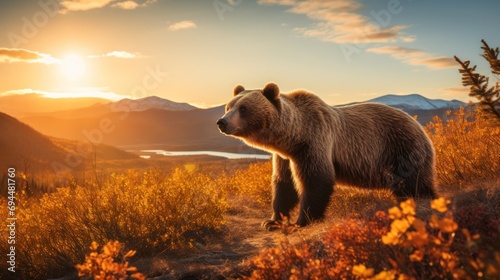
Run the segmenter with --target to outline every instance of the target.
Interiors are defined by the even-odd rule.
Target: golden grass
[[[169,174],[157,169],[152,169],[143,173],[129,171],[123,174],[113,174],[98,182],[90,180],[83,186],[74,184],[45,195],[40,200],[18,197],[18,201],[23,201],[23,206],[17,212],[19,226],[17,232],[19,239],[16,250],[20,275],[34,279],[47,278],[51,275],[62,275],[75,265],[83,260],[88,245],[93,241],[103,244],[111,240],[118,240],[141,253],[156,254],[164,252],[173,253],[182,253],[192,249],[195,242],[221,230],[224,224],[223,213],[228,209],[224,194],[214,180],[203,174],[187,171],[180,168]],[[6,228],[1,228],[2,234],[6,234]]]
[[[461,108],[454,112],[447,112],[445,121],[434,116],[433,122],[426,126],[426,130],[434,145],[436,153],[436,168],[439,185],[443,188],[456,187],[464,187],[469,183],[492,178],[500,178],[500,126],[494,126],[485,113],[475,107]]]

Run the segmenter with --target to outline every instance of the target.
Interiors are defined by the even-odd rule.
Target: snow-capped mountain
[[[418,94],[401,95],[397,95],[389,94],[376,98],[366,101],[369,102],[373,102],[380,103],[401,109],[405,110],[428,110],[448,108],[456,108],[467,105],[466,103],[456,100],[447,101],[440,99],[429,99],[425,97]]]
[[[127,108],[131,111],[145,111],[151,109],[158,109],[172,111],[186,111],[195,109],[197,108],[186,103],[179,103],[175,102],[155,96],[147,97],[135,100],[127,99],[123,99],[119,101],[110,104],[114,110],[121,108]]]

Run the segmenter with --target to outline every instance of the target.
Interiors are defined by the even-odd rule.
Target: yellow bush
[[[75,266],[78,272],[78,277],[91,277],[96,280],[117,280],[134,279],[143,280],[147,278],[141,273],[137,272],[137,268],[129,266],[128,259],[135,255],[136,251],[131,250],[126,253],[124,251],[124,245],[117,241],[110,241],[101,248],[101,253],[98,253],[98,245],[96,242],[92,242],[90,249],[91,253],[86,256],[84,263]]]
[[[237,170],[229,177],[228,184],[228,192],[237,195],[246,197],[262,205],[268,205],[271,203],[272,193],[271,184],[272,166],[271,162],[265,162],[263,163],[255,163],[250,165],[247,169]]]
[[[497,279],[500,274],[500,253],[492,251],[488,245],[481,245],[478,235],[473,235],[466,229],[460,229],[454,219],[453,214],[448,208],[449,200],[441,198],[431,201],[431,208],[436,210],[427,221],[416,216],[416,202],[412,199],[402,202],[399,207],[394,207],[385,212],[377,212],[375,216],[369,220],[359,220],[349,219],[335,225],[318,241],[309,240],[294,246],[284,241],[277,247],[264,250],[250,261],[252,272],[248,279],[429,279],[474,279],[484,277],[488,279]]]
[[[400,279],[473,279],[485,277],[492,280],[500,275],[500,253],[487,250],[475,250],[473,254],[471,248],[476,246],[480,235],[470,235],[468,228],[458,231],[459,227],[455,221],[452,212],[448,210],[449,199],[439,198],[431,201],[431,208],[438,212],[431,215],[427,223],[415,216],[415,203],[412,199],[401,203],[400,207],[393,207],[387,212],[392,220],[391,229],[388,233],[382,236],[382,243],[399,249],[406,254],[394,255],[398,257],[391,262],[391,268],[385,269],[373,277],[373,273],[367,276],[360,275],[357,270],[353,270],[353,274],[358,275],[362,279],[395,279],[398,274]],[[389,271],[392,277],[386,277]],[[457,241],[457,237],[463,239]]]
[[[500,177],[500,127],[492,125],[490,121],[483,112],[474,107],[462,108],[454,112],[447,112],[445,121],[435,116],[432,122],[425,127],[434,145],[436,153],[436,168],[438,180],[441,186],[445,186],[458,185],[475,181]]]
[[[119,240],[125,244],[132,245],[140,252],[151,254],[162,252],[178,253],[190,249],[195,241],[202,239],[208,234],[220,230],[224,223],[222,215],[227,207],[225,197],[213,179],[206,175],[179,169],[170,174],[158,169],[154,169],[141,173],[132,171],[122,174],[112,174],[100,182],[87,181],[84,186],[75,185],[59,189],[53,193],[44,195],[39,201],[31,200],[31,204],[24,207],[18,211],[18,223],[23,226],[18,228],[19,243],[17,247],[19,264],[27,278],[46,278],[64,275],[68,269],[84,257],[85,249],[93,240],[103,244],[109,240]]]

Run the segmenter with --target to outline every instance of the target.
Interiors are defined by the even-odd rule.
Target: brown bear
[[[367,188],[388,187],[399,200],[409,197],[435,198],[435,156],[433,146],[420,124],[403,111],[382,104],[368,103],[332,108],[315,95],[301,89],[287,94],[281,94],[277,85],[269,82],[262,90],[246,90],[240,84],[234,88],[234,98],[227,104],[225,115],[216,122],[222,134],[240,138],[250,146],[273,153],[272,197],[273,214],[271,220],[263,222],[263,227],[270,230],[279,225],[283,217],[289,218],[290,212],[299,202],[300,210],[296,226],[305,226],[311,222],[322,219],[336,183]]]

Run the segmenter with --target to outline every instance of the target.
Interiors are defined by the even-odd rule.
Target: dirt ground
[[[262,222],[270,217],[270,207],[262,207],[249,201],[245,201],[240,198],[230,200],[230,210],[224,215],[227,222],[225,232],[208,239],[207,244],[195,243],[196,248],[194,253],[179,257],[160,256],[142,259],[133,264],[137,267],[139,271],[148,273],[150,279],[160,280],[167,279],[233,279],[251,275],[246,262],[265,248],[275,247],[285,239],[291,243],[297,243],[307,239],[318,238],[332,225],[334,221],[319,223],[286,235],[279,230],[271,232],[265,230],[260,226]],[[291,217],[296,217],[297,213],[293,213]]]

